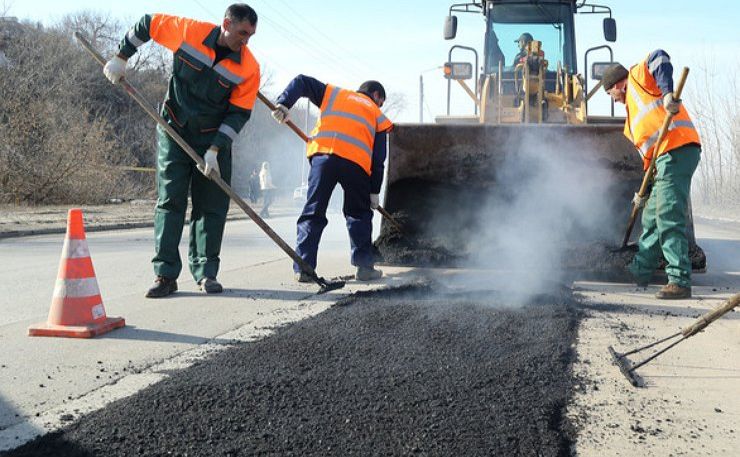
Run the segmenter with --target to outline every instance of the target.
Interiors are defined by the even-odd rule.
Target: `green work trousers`
[[[215,183],[204,176],[197,168],[195,163],[175,141],[162,129],[158,126],[157,131],[158,138],[157,183],[158,198],[155,213],[155,255],[152,261],[155,275],[171,278],[177,278],[181,272],[182,264],[178,248],[181,238],[186,214],[189,190],[191,195],[192,209],[190,220],[189,263],[191,273],[196,282],[205,277],[216,278],[220,261],[219,257],[224,227],[230,199]],[[202,157],[209,146],[212,136],[185,130],[178,131],[186,142]],[[221,149],[218,154],[218,160],[221,176],[226,182],[230,183],[232,164],[231,151]]]
[[[649,198],[642,214],[642,232],[639,242],[639,250],[629,267],[638,282],[648,282],[660,262],[661,251],[667,263],[665,270],[669,281],[683,287],[691,287],[691,263],[688,250],[687,227],[691,178],[700,160],[700,148],[694,144],[682,146],[657,157],[655,178]]]

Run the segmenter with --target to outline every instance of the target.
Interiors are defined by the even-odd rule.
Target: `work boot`
[[[359,281],[370,281],[380,279],[383,275],[382,271],[373,267],[358,267],[356,273],[355,278]]]
[[[301,271],[302,272],[296,272],[295,275],[295,280],[300,283],[308,283],[313,282],[313,280],[309,274],[305,272]]]
[[[656,294],[656,298],[661,299],[682,299],[691,298],[691,287],[682,287],[674,283],[668,283]]]
[[[148,298],[159,298],[167,296],[177,291],[178,289],[177,283],[175,279],[162,276],[157,276],[152,287],[148,290],[145,296]]]
[[[223,292],[223,288],[221,284],[214,278],[205,277],[201,279],[198,284],[202,292],[203,290],[207,294],[215,294]]]

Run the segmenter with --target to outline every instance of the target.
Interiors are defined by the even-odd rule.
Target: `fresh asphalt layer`
[[[573,437],[564,413],[574,383],[569,367],[573,360],[578,314],[568,293],[538,298],[535,304],[514,308],[495,293],[459,294],[422,286],[363,293],[349,297],[323,313],[278,330],[274,335],[224,351],[134,395],[86,416],[59,432],[44,436],[3,456],[49,456],[208,455],[231,456],[262,455],[448,455],[569,456]]]

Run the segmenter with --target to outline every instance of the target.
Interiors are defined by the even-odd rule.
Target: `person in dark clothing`
[[[333,189],[339,184],[344,189],[344,203],[343,210],[351,242],[351,263],[357,268],[355,276],[358,280],[367,281],[380,278],[383,272],[374,268],[374,257],[371,238],[372,232],[372,209],[379,207],[379,194],[382,184],[386,151],[386,135],[394,126],[380,110],[386,98],[385,89],[378,81],[365,81],[356,92],[323,83],[308,76],[300,75],[292,80],[278,99],[277,109],[273,111],[273,116],[280,124],[287,120],[290,109],[300,97],[306,97],[321,110],[321,115],[313,131],[306,151],[311,165],[308,180],[307,200],[297,224],[297,253],[310,265],[315,268],[321,234],[327,223],[326,212]],[[308,282],[312,279],[294,263],[295,278],[300,282]]]
[[[257,203],[260,197],[260,185],[259,174],[257,169],[253,169],[251,174],[248,179],[249,197],[251,203]]]

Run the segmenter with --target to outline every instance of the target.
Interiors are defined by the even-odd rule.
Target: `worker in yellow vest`
[[[665,270],[668,277],[668,284],[661,289],[656,296],[661,299],[678,299],[691,297],[691,263],[688,250],[687,227],[689,198],[691,179],[700,159],[701,148],[699,136],[687,111],[681,101],[673,97],[673,69],[669,55],[664,50],[655,50],[642,61],[628,70],[618,63],[609,67],[602,78],[604,88],[614,101],[626,104],[627,117],[623,132],[641,153],[645,171],[649,167],[652,156],[656,157],[656,169],[650,194],[641,199],[636,194],[634,203],[643,208],[642,221],[643,231],[639,240],[639,250],[629,267],[639,286],[646,286],[659,263],[661,251],[667,262]],[[674,114],[664,141],[657,145],[659,131],[668,112]]]
[[[316,267],[319,242],[323,230],[327,224],[326,212],[331,195],[337,184],[342,186],[344,193],[343,211],[351,242],[351,263],[357,268],[355,278],[362,281],[379,279],[383,272],[374,268],[374,255],[371,238],[372,232],[372,209],[379,207],[379,195],[383,179],[386,150],[386,135],[394,126],[380,110],[386,98],[385,88],[378,81],[365,81],[356,92],[325,83],[301,74],[292,80],[277,100],[277,109],[271,114],[280,124],[288,120],[289,110],[299,98],[306,97],[320,109],[321,113],[307,146],[307,155],[311,166],[308,179],[307,200],[297,223],[297,243],[296,252],[312,267]],[[300,282],[309,282],[313,280],[298,265],[294,265],[295,278]]]

